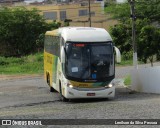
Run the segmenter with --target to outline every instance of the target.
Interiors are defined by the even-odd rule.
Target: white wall
[[[139,92],[153,93],[157,93],[160,94],[160,66],[155,66],[157,67],[151,67],[138,69],[134,69],[132,72],[132,84],[131,89],[132,89]]]
[[[127,0],[115,0],[119,3],[123,3],[128,1]]]

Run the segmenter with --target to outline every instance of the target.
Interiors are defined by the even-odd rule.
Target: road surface
[[[0,80],[0,119],[160,119],[160,95],[156,94],[152,94],[140,93],[135,92],[130,94],[131,91],[120,85],[122,85],[120,77],[117,77],[116,88],[116,95],[115,99],[110,100],[106,99],[101,99],[73,100],[70,102],[61,102],[58,93],[53,93],[49,92],[49,88],[47,84],[43,81],[43,76],[33,76],[31,77],[22,77],[10,79],[6,80],[6,79]],[[108,126],[92,126],[72,126],[73,127],[90,127],[101,127],[110,127]],[[62,127],[66,128],[66,127],[70,128],[71,126],[53,126],[56,128]],[[128,70],[125,70],[127,73],[123,73],[124,77],[129,71],[129,67]],[[124,70],[123,68],[120,68],[119,71],[123,72]],[[117,128],[120,126],[110,126]],[[147,126],[150,127],[156,127],[154,126]],[[129,125],[124,127],[130,127]],[[145,125],[140,127],[146,127]],[[52,126],[46,126],[49,127],[54,127]],[[45,125],[41,127],[46,127]],[[121,74],[122,77],[122,72]]]

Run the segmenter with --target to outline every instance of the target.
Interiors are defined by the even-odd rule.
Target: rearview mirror
[[[65,51],[63,45],[61,48],[61,63],[65,63]]]
[[[119,49],[115,46],[114,47],[114,48],[116,52],[116,62],[119,63],[121,62],[121,54]]]

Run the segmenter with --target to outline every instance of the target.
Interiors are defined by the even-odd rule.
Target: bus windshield
[[[101,80],[110,77],[114,75],[114,64],[113,49],[112,42],[100,43],[96,42],[98,43],[67,43],[65,44],[66,56],[65,70],[66,76],[67,76],[74,79],[75,78],[83,80]]]

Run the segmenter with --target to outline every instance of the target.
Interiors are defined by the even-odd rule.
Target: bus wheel
[[[46,77],[47,83],[50,87],[50,77],[48,73],[47,75],[47,79]]]
[[[52,87],[50,87],[50,92],[56,92],[54,88]]]
[[[50,92],[55,92],[55,89],[54,88],[50,86],[50,77],[48,73],[47,78],[47,84],[48,84],[50,88]]]
[[[68,102],[70,100],[66,98],[62,95],[62,90],[61,85],[60,83],[60,100],[64,102]]]

